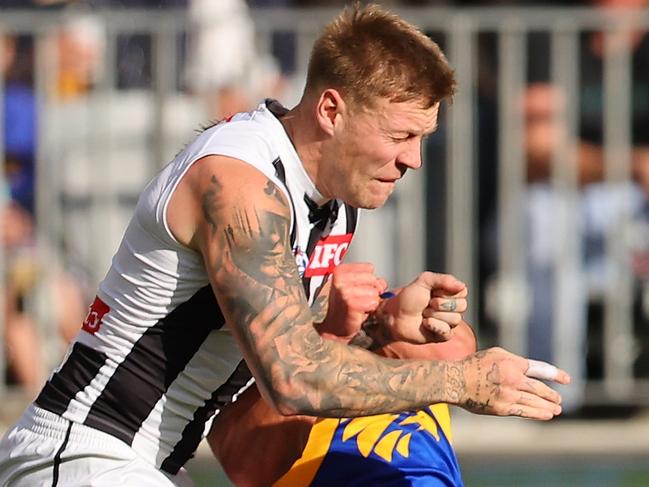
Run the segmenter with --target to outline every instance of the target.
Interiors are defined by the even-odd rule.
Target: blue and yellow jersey
[[[398,414],[387,414],[349,419],[321,419],[315,423],[302,456],[281,479],[275,483],[274,487],[311,487],[396,486],[458,487],[463,485],[457,460],[451,445],[450,416],[447,404],[438,404],[422,410]]]

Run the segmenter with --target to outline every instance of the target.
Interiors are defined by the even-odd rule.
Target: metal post
[[[165,117],[168,106],[168,101],[175,88],[175,75],[177,63],[177,55],[174,31],[170,29],[165,29],[156,32],[153,38],[154,76],[153,111],[153,123],[151,137],[151,161],[149,174],[154,174],[166,161],[167,148],[165,143],[166,137]]]
[[[604,66],[604,154],[606,182],[613,191],[611,214],[615,216],[606,233],[607,268],[604,325],[604,372],[605,388],[611,396],[631,393],[633,386],[633,320],[632,313],[633,279],[630,269],[629,224],[630,192],[613,189],[630,182],[631,145],[631,96],[632,90],[630,41],[631,25],[626,22],[614,24],[606,30]]]
[[[499,237],[498,242],[499,276],[497,286],[497,302],[494,308],[498,315],[500,326],[500,343],[509,350],[523,355],[526,351],[526,323],[529,306],[529,294],[527,290],[525,258],[525,249],[523,204],[526,181],[526,168],[523,143],[523,129],[524,123],[521,107],[524,84],[526,42],[523,25],[516,19],[508,18],[503,20],[499,33],[499,126],[498,151],[499,155],[498,174],[499,181],[498,210]]]
[[[573,376],[573,384],[564,391],[566,402],[575,401],[575,405],[582,400],[585,365],[586,360],[584,355],[586,335],[586,295],[587,291],[582,272],[582,239],[579,199],[577,147],[577,128],[579,108],[579,99],[577,90],[578,40],[574,24],[567,22],[556,25],[552,32],[551,49],[551,72],[553,85],[560,91],[561,98],[556,101],[562,105],[555,108],[554,126],[560,128],[559,141],[552,158],[552,207],[546,209],[553,212],[554,227],[546,230],[555,234],[553,252],[552,327],[552,359],[555,364],[569,371]]]
[[[450,61],[455,69],[459,87],[450,111],[449,152],[447,159],[447,248],[446,252],[449,271],[469,285],[471,295],[477,297],[479,292],[476,274],[476,223],[477,219],[474,177],[476,171],[475,162],[474,110],[475,100],[475,82],[474,33],[472,20],[466,16],[458,15],[453,19],[450,35]],[[465,315],[467,321],[477,327],[477,307],[471,306]]]
[[[46,344],[57,344],[58,332],[56,324],[52,319],[52,307],[58,304],[52,302],[51,298],[57,271],[61,266],[57,244],[59,207],[58,188],[51,182],[56,181],[49,143],[48,131],[51,116],[50,109],[50,93],[55,84],[57,53],[53,51],[51,41],[53,29],[57,26],[53,26],[48,30],[39,32],[35,44],[35,92],[37,111],[35,165],[35,210],[37,257],[39,261],[40,276],[36,290],[34,306],[30,311],[36,316],[36,322]],[[47,365],[59,358],[58,347],[48,346],[43,348],[47,356],[45,361]]]

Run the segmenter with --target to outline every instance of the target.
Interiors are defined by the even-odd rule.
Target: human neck
[[[320,169],[323,156],[322,150],[323,142],[322,136],[318,134],[318,130],[314,123],[313,118],[308,112],[308,106],[301,102],[280,118],[280,120],[293,144],[306,172],[318,190],[323,196],[327,196],[327,193],[323,191]]]

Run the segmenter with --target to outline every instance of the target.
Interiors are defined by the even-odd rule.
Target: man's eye
[[[409,140],[415,136],[413,134],[409,134],[405,136],[395,137],[393,137],[393,140],[398,142],[405,141]]]

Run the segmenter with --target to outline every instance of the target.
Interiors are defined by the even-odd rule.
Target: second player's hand
[[[374,275],[374,266],[369,263],[347,263],[338,265],[331,276],[329,295],[328,309],[325,319],[317,325],[319,333],[329,338],[348,340],[357,333],[371,312],[375,311],[380,302],[380,294],[387,288],[387,281]]]
[[[467,308],[467,299],[468,291],[466,285],[452,275],[427,272],[423,272],[415,280],[405,287],[394,297],[383,302],[377,311],[377,316],[383,324],[389,328],[389,333],[393,339],[418,344],[434,342],[442,342],[451,338],[452,329],[462,321],[462,314]]]

